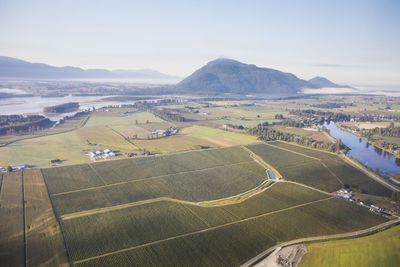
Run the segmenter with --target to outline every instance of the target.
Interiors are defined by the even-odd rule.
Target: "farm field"
[[[26,202],[25,207],[26,248],[26,262],[27,266],[39,266],[43,265],[64,266],[68,265],[68,260],[64,244],[59,225],[55,218],[48,194],[41,172],[38,168],[33,170],[28,170],[23,172],[24,178],[24,198]]]
[[[65,132],[72,131],[79,128],[80,127],[86,122],[89,117],[89,115],[81,115],[83,116],[79,116],[65,120],[64,123],[59,124],[55,127],[37,132],[28,134],[29,133],[17,135],[4,135],[0,136],[0,145],[2,145],[10,142],[14,142],[20,140],[29,139],[33,137],[37,137],[42,136],[57,134]]]
[[[305,184],[328,192],[332,192],[336,191],[342,187],[341,181],[325,166],[316,158],[312,158],[285,150],[283,150],[267,144],[247,145],[250,150],[259,156],[277,170],[282,175],[284,179]]]
[[[44,265],[65,266],[69,265],[63,239],[60,230],[59,225],[54,215],[46,187],[43,180],[40,169],[35,169],[22,172],[7,173],[3,175],[3,190],[0,195],[0,217],[3,222],[9,222],[0,224],[0,266],[39,266]],[[23,200],[25,201],[25,210],[24,212]]]
[[[21,173],[3,173],[3,178],[0,195],[0,217],[2,221],[13,222],[11,223],[0,223],[0,264],[6,266],[24,266],[25,262],[24,249],[24,231],[22,198],[22,177]]]
[[[254,161],[249,157],[249,153],[240,147],[229,147],[229,148],[184,152],[175,154],[127,159],[115,161],[107,161],[89,164],[76,165],[72,167],[67,166],[54,168],[43,169],[43,174],[50,191],[53,194],[77,190],[122,182],[151,178],[152,177],[170,175],[185,172],[194,171],[237,163]],[[71,174],[71,168],[75,170]]]
[[[141,149],[145,149],[150,152],[154,154],[164,154],[183,151],[194,150],[198,150],[204,148],[216,147],[218,146],[214,143],[200,138],[178,134],[179,135],[174,135],[157,139],[149,140],[131,140],[135,145]]]
[[[353,189],[361,191],[361,192],[374,195],[390,197],[391,195],[391,191],[377,182],[370,178],[365,174],[359,170],[351,166],[336,155],[329,153],[286,143],[282,142],[270,142],[270,144],[281,148],[288,149],[292,151],[300,153],[320,159],[333,173],[335,173],[344,184],[347,184],[353,188]]]
[[[78,266],[105,266],[112,265],[122,266],[128,264],[161,264],[169,266],[190,264],[198,266],[211,265],[239,265],[256,254],[279,242],[309,236],[315,236],[327,233],[339,233],[367,227],[383,221],[383,218],[373,215],[367,210],[336,199],[326,199],[299,207],[267,213],[261,215],[210,227],[206,223],[206,218],[198,217],[186,211],[180,204],[170,204],[166,203],[141,207],[133,207],[137,209],[146,209],[139,212],[135,210],[123,212],[117,211],[63,221],[67,234],[67,242],[78,242],[68,245],[73,259]],[[161,223],[158,214],[164,214],[164,210],[168,212],[163,217],[169,224]],[[76,238],[84,232],[92,238],[86,240]],[[94,244],[88,240],[98,240]],[[193,255],[197,260],[193,263]],[[181,217],[178,213],[186,215]],[[101,234],[102,240],[98,239]]]
[[[62,167],[42,170],[52,196],[53,202],[59,215],[80,211],[101,208],[157,198],[166,197],[195,202],[219,199],[242,193],[258,186],[267,179],[266,170],[253,161],[249,156],[248,152],[239,147],[232,147],[223,149],[194,152],[157,157],[98,163],[87,165],[75,165],[73,175],[70,167]],[[128,171],[130,176],[125,176],[125,180],[114,181],[106,179],[121,170]],[[173,163],[179,161],[179,166]],[[154,168],[156,162],[158,168]],[[194,162],[200,162],[194,166]]]
[[[400,262],[400,226],[396,226],[387,230],[367,236],[349,239],[323,242],[318,242],[307,245],[307,252],[304,256],[299,266],[350,266],[399,266]]]
[[[240,145],[252,143],[259,142],[255,136],[239,133],[232,132],[228,132],[223,130],[209,127],[201,126],[193,126],[184,129],[181,133],[190,136],[202,139],[221,147],[231,146],[236,145]]]
[[[348,232],[357,229],[363,229],[385,221],[383,217],[371,213],[366,209],[338,199],[333,199],[330,195],[289,182],[278,182],[265,190],[249,198],[215,206],[199,206],[202,200],[212,200],[241,193],[256,186],[266,178],[265,169],[255,163],[246,150],[240,147],[229,147],[142,158],[103,162],[42,170],[58,215],[61,221],[69,254],[75,266],[116,266],[144,264],[183,265],[190,262],[190,257],[202,254],[196,265],[239,265],[255,255],[278,242],[309,236],[324,234]],[[70,174],[69,168],[75,168],[75,175]]]

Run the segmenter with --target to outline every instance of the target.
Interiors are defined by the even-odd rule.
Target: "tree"
[[[12,166],[8,166],[7,169],[8,172],[12,172],[13,170]]]

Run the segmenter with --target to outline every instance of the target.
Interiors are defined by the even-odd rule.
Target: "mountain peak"
[[[311,88],[329,88],[327,87],[334,88],[353,88],[347,85],[342,85],[336,84],[324,77],[318,76],[317,76],[309,80],[308,81],[308,82]]]

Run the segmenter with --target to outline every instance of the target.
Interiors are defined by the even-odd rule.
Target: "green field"
[[[208,127],[202,126],[193,126],[183,130],[181,134],[186,134],[186,135],[202,139],[212,143],[220,147],[224,147],[229,146],[246,144],[258,142],[257,137],[245,134],[223,131],[225,130]]]
[[[0,196],[0,216],[2,223],[0,223],[0,266],[60,266],[67,265],[68,261],[63,241],[58,222],[56,221],[40,169],[21,172],[6,173],[3,175],[2,188]],[[25,211],[23,207],[23,197],[25,202]]]
[[[243,162],[252,161],[247,151],[239,147],[229,147],[231,148],[213,149],[180,153],[161,156],[146,157],[113,161],[107,161],[95,163],[44,169],[43,173],[51,193],[53,194],[71,191],[104,185],[143,179],[164,175],[170,175],[184,172],[200,170],[214,167]]]
[[[354,189],[365,193],[374,195],[390,197],[391,195],[391,191],[379,183],[370,178],[365,174],[359,170],[351,166],[336,155],[334,154],[303,147],[282,142],[269,142],[273,145],[281,148],[288,149],[292,151],[300,153],[320,159],[344,184],[348,184],[350,186]]]
[[[1,220],[0,227],[0,264],[6,266],[24,266],[25,259],[24,254],[24,229],[23,218],[22,195],[22,178],[21,173],[4,173],[3,178],[0,199],[0,216]]]
[[[344,266],[348,267],[355,266],[391,266],[395,267],[400,265],[400,225],[387,230],[368,236],[350,239],[313,243],[307,246],[307,252],[300,263],[300,266]]]
[[[366,209],[341,200],[331,198],[329,195],[292,183],[280,182],[253,196],[244,200],[236,199],[228,203],[214,206],[200,206],[198,201],[211,200],[235,195],[255,187],[265,179],[265,170],[250,158],[248,151],[240,147],[229,147],[161,156],[95,163],[88,165],[80,165],[42,170],[58,215],[61,219],[68,250],[75,265],[90,266],[116,266],[144,264],[183,265],[188,264],[192,256],[200,256],[194,265],[238,265],[278,242],[309,236],[347,232],[372,226],[385,221],[383,217],[372,214]],[[313,159],[288,152],[299,157],[306,163]],[[256,147],[262,147],[267,145],[252,145]]]
[[[198,266],[213,265],[235,266],[241,264],[258,253],[279,242],[309,236],[346,232],[371,226],[383,221],[380,217],[371,215],[366,209],[358,207],[337,199],[329,199],[296,208],[267,213],[261,215],[231,222],[211,227],[207,226],[207,217],[203,217],[190,213],[179,204],[168,204],[146,205],[142,207],[135,207],[123,213],[118,211],[74,219],[63,222],[67,232],[67,244],[70,239],[69,248],[72,252],[72,256],[78,266],[99,266],[147,265],[151,264],[167,266],[186,265]],[[77,238],[83,234],[91,239]],[[159,214],[163,214],[161,222]],[[194,255],[197,261],[192,261]],[[178,213],[186,215],[181,217]]]
[[[267,176],[264,169],[249,157],[248,152],[239,147],[217,149],[184,153],[166,156],[142,158],[118,161],[97,163],[88,165],[76,165],[72,167],[64,167],[44,169],[43,173],[51,193],[54,205],[59,215],[81,211],[118,205],[162,197],[166,197],[195,202],[219,199],[242,193],[256,187],[266,180]],[[121,180],[113,180],[116,176]]]
[[[247,145],[248,148],[277,170],[282,175],[284,179],[301,183],[323,190],[328,192],[332,192],[336,191],[342,187],[340,180],[325,166],[316,158],[312,158],[285,150],[283,150],[267,144],[257,144],[255,145]]]
[[[68,261],[63,241],[58,222],[56,221],[43,178],[39,169],[24,171],[24,198],[26,202],[25,207],[25,216],[26,238],[27,248],[26,250],[27,266],[39,266],[46,265],[59,266],[66,265]]]

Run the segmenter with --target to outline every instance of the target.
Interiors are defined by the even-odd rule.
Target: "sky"
[[[336,82],[365,88],[372,87],[400,89],[400,0],[354,0],[298,1],[278,0],[244,1],[206,0],[198,1],[184,0],[152,1],[54,0],[49,1],[35,0],[0,0],[0,55],[14,57],[33,62],[40,62],[58,66],[76,66],[84,68],[137,69],[151,68],[169,74],[185,77],[209,61],[223,57],[235,59],[247,63],[293,73],[300,78],[307,79],[317,76],[324,76]]]

